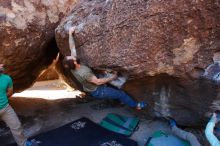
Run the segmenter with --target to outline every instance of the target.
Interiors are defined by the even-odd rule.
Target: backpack
[[[114,132],[119,133],[126,136],[131,136],[131,135],[137,128],[139,121],[139,119],[134,117],[127,117],[116,114],[111,113],[107,115],[100,123],[101,126],[109,130]]]

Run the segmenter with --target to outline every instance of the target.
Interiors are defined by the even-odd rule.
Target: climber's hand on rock
[[[117,77],[117,72],[115,71],[112,72],[113,76],[112,74],[112,80],[115,80]]]
[[[76,28],[75,26],[71,27],[69,30],[69,34],[73,34],[75,32]]]

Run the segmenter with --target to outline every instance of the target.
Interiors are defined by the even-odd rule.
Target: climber
[[[213,133],[214,128],[216,123],[218,123],[220,120],[220,111],[215,111],[212,116],[207,125],[205,130],[205,134],[207,139],[211,145],[212,146],[220,146],[220,142],[217,138]]]
[[[88,93],[92,96],[101,99],[105,99],[109,98],[114,99],[118,99],[123,103],[127,104],[131,107],[135,107],[140,110],[141,109],[142,109],[146,106],[145,102],[137,102],[133,100],[130,96],[123,91],[110,87],[106,86],[105,84],[117,78],[117,76],[116,72],[112,72],[112,76],[103,78],[97,78],[94,74],[90,68],[84,65],[80,64],[80,60],[78,59],[76,54],[75,43],[72,35],[75,31],[75,27],[73,27],[69,29],[69,43],[71,51],[71,56],[66,56],[63,61],[63,64],[66,69],[70,69],[72,74],[76,77],[76,78],[83,86],[83,90]]]
[[[13,84],[12,80],[10,76],[6,74],[4,74],[4,65],[2,64],[0,64],[0,119],[4,121],[7,124],[11,131],[16,142],[19,146],[37,146],[37,142],[33,140],[31,141],[27,140],[27,139],[24,135],[23,128],[22,130],[21,124],[15,112],[11,106],[9,104],[8,98],[10,98],[12,96],[13,92]]]
[[[177,125],[176,121],[172,118],[168,117],[167,119],[169,120],[169,125],[170,123],[172,133],[179,137],[180,138],[189,142],[191,146],[201,146],[201,145],[195,135],[189,132],[187,132],[177,127]]]

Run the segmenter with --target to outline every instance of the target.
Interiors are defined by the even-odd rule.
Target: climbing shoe
[[[137,105],[136,109],[139,110],[140,110],[146,107],[148,105],[146,103],[142,101],[143,102],[138,102]]]
[[[176,122],[173,118],[169,117],[167,117],[167,119],[169,123],[169,124],[171,127],[171,128],[175,126],[176,126]]]

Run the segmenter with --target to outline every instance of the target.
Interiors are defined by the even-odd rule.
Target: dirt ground
[[[10,99],[10,103],[15,110],[19,117],[22,123],[25,130],[25,134],[29,137],[33,136],[38,134],[61,126],[78,119],[82,117],[86,117],[97,123],[98,123],[109,113],[117,113],[126,116],[138,116],[140,119],[139,128],[130,138],[138,142],[138,146],[144,146],[147,140],[152,134],[155,130],[162,130],[171,133],[170,128],[167,122],[159,119],[155,119],[151,120],[141,111],[137,111],[128,107],[111,101],[95,100],[91,98],[76,98],[81,93],[78,91],[67,91],[65,87],[62,83],[57,80],[53,81],[39,82],[29,89],[21,93],[15,95]],[[2,121],[0,124],[0,146],[5,146],[6,144],[14,142],[9,130]],[[208,146],[207,142],[205,139],[203,130],[197,129],[186,129],[189,131],[193,132],[199,139],[203,146]]]

